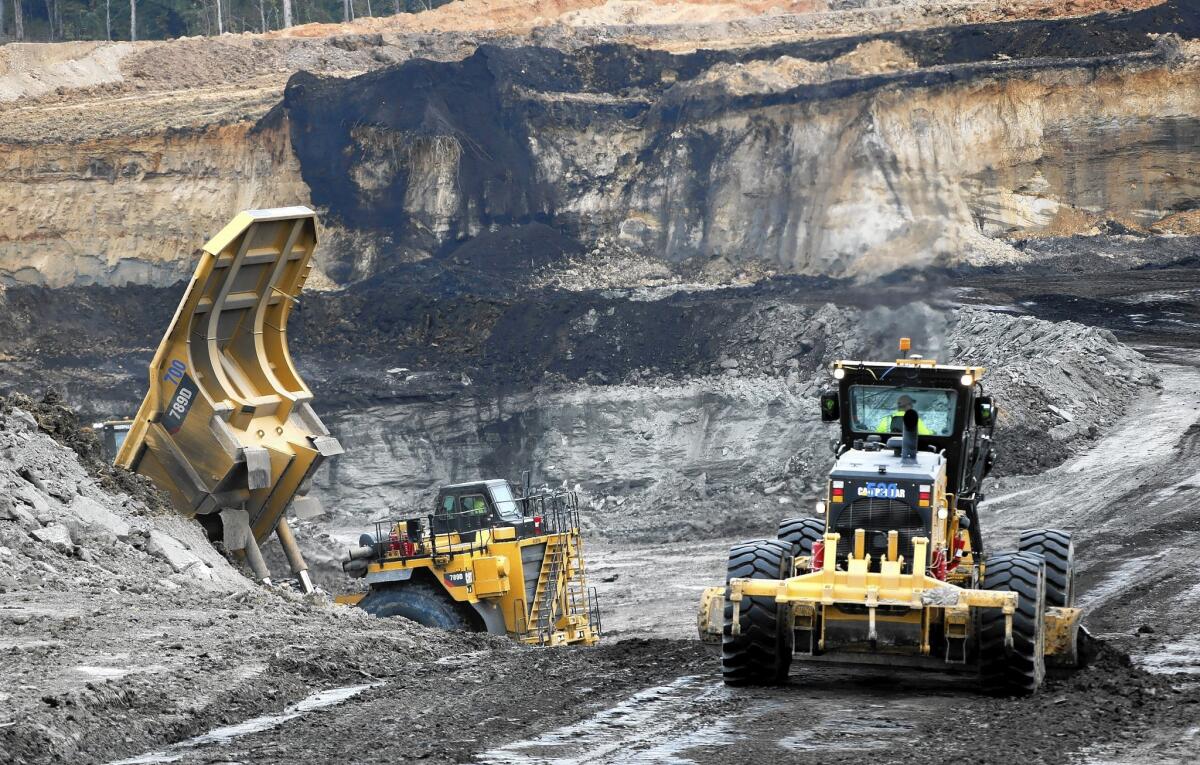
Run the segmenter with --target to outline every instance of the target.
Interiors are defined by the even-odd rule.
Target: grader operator
[[[1070,533],[1052,528],[1023,531],[1016,552],[986,552],[978,514],[982,482],[993,466],[992,435],[997,411],[994,401],[983,391],[981,367],[946,366],[907,355],[893,362],[837,361],[831,370],[838,387],[820,395],[822,420],[841,425],[840,445],[817,516],[783,520],[776,539],[747,542],[730,549],[726,586],[706,589],[698,616],[701,638],[722,644],[722,671],[727,685],[785,682],[792,659],[842,663],[899,665],[977,672],[986,691],[1013,694],[1034,693],[1043,682],[1046,660],[1069,666],[1077,663],[1080,609],[1074,608],[1073,549]]]

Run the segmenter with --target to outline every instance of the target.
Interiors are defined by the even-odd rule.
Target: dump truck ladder
[[[530,627],[522,637],[523,642],[547,646],[577,631],[591,632],[597,637],[601,634],[600,615],[595,590],[587,587],[584,568],[580,534],[567,532],[548,544],[528,620]]]

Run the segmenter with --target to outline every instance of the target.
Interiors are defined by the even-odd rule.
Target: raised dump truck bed
[[[222,540],[228,550],[243,550],[259,578],[270,577],[257,546],[276,532],[293,570],[307,591],[312,586],[284,515],[290,504],[316,502],[304,497],[312,475],[324,459],[343,451],[310,407],[312,394],[297,372],[288,352],[286,328],[290,313],[311,270],[311,259],[317,243],[315,214],[305,206],[242,212],[205,245],[199,262],[174,317],[149,367],[149,389],[117,455],[117,464],[145,475],[170,495],[175,508],[200,520],[214,540]]]

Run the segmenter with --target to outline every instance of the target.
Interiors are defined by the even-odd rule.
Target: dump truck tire
[[[793,557],[806,556],[811,556],[814,542],[819,541],[824,538],[825,523],[822,519],[804,517],[787,519],[781,521],[777,534],[778,539],[790,543]]]
[[[426,626],[453,631],[482,631],[476,623],[444,592],[427,583],[412,583],[374,589],[358,604],[364,611],[380,618],[399,616],[410,619]]]
[[[780,684],[786,682],[792,655],[792,632],[786,618],[786,607],[776,602],[774,598],[746,597],[740,602],[740,634],[732,634],[733,604],[727,597],[724,604],[724,624],[722,642],[722,672],[725,684],[732,686]],[[730,549],[726,583],[735,578],[779,580],[789,577],[793,568],[791,544],[778,540],[761,540],[737,545]]]
[[[987,559],[983,586],[985,590],[1015,592],[1019,594],[1018,604],[1012,620],[1013,647],[1005,647],[1005,619],[1001,608],[981,609],[979,633],[980,671],[984,690],[999,695],[1028,695],[1037,691],[1043,681],[1045,672],[1043,619],[1046,595],[1045,563],[1033,553],[1010,552],[991,555]]]
[[[1071,533],[1055,529],[1033,529],[1023,531],[1020,536],[1019,551],[1041,555],[1045,562],[1046,590],[1046,607],[1073,607],[1075,598],[1074,585],[1074,551]]]

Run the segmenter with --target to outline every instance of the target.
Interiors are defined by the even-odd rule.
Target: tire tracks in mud
[[[1167,611],[1179,605],[1173,598],[1180,593],[1161,587],[1169,568],[1200,563],[1200,521],[1193,508],[1200,503],[1200,354],[1173,355],[1170,363],[1157,363],[1163,389],[1132,402],[1121,424],[1087,450],[1041,475],[1002,479],[1003,490],[994,492],[982,505],[982,523],[991,549],[1010,547],[1021,528],[1056,527],[1073,531],[1084,602],[1104,630],[1137,628],[1139,618],[1166,619]],[[1187,595],[1193,606],[1200,607],[1199,589]],[[1129,594],[1139,592],[1132,604]],[[1161,564],[1171,558],[1172,567]]]
[[[352,756],[354,763],[416,761],[443,765],[474,762],[477,753],[540,736],[546,731],[575,725],[594,716],[609,721],[614,728],[639,725],[671,700],[671,692],[654,689],[676,685],[683,693],[702,680],[712,687],[717,682],[701,646],[695,640],[629,639],[589,648],[545,649],[515,646],[447,655],[388,671],[385,664],[377,668],[384,681],[335,706],[280,721],[278,725],[233,737],[201,736],[201,745],[171,748],[172,763],[195,764],[217,761],[292,762],[337,762]]]
[[[1193,424],[1181,437],[1175,448],[1179,451],[1179,459],[1189,461],[1200,457],[1200,423]]]

